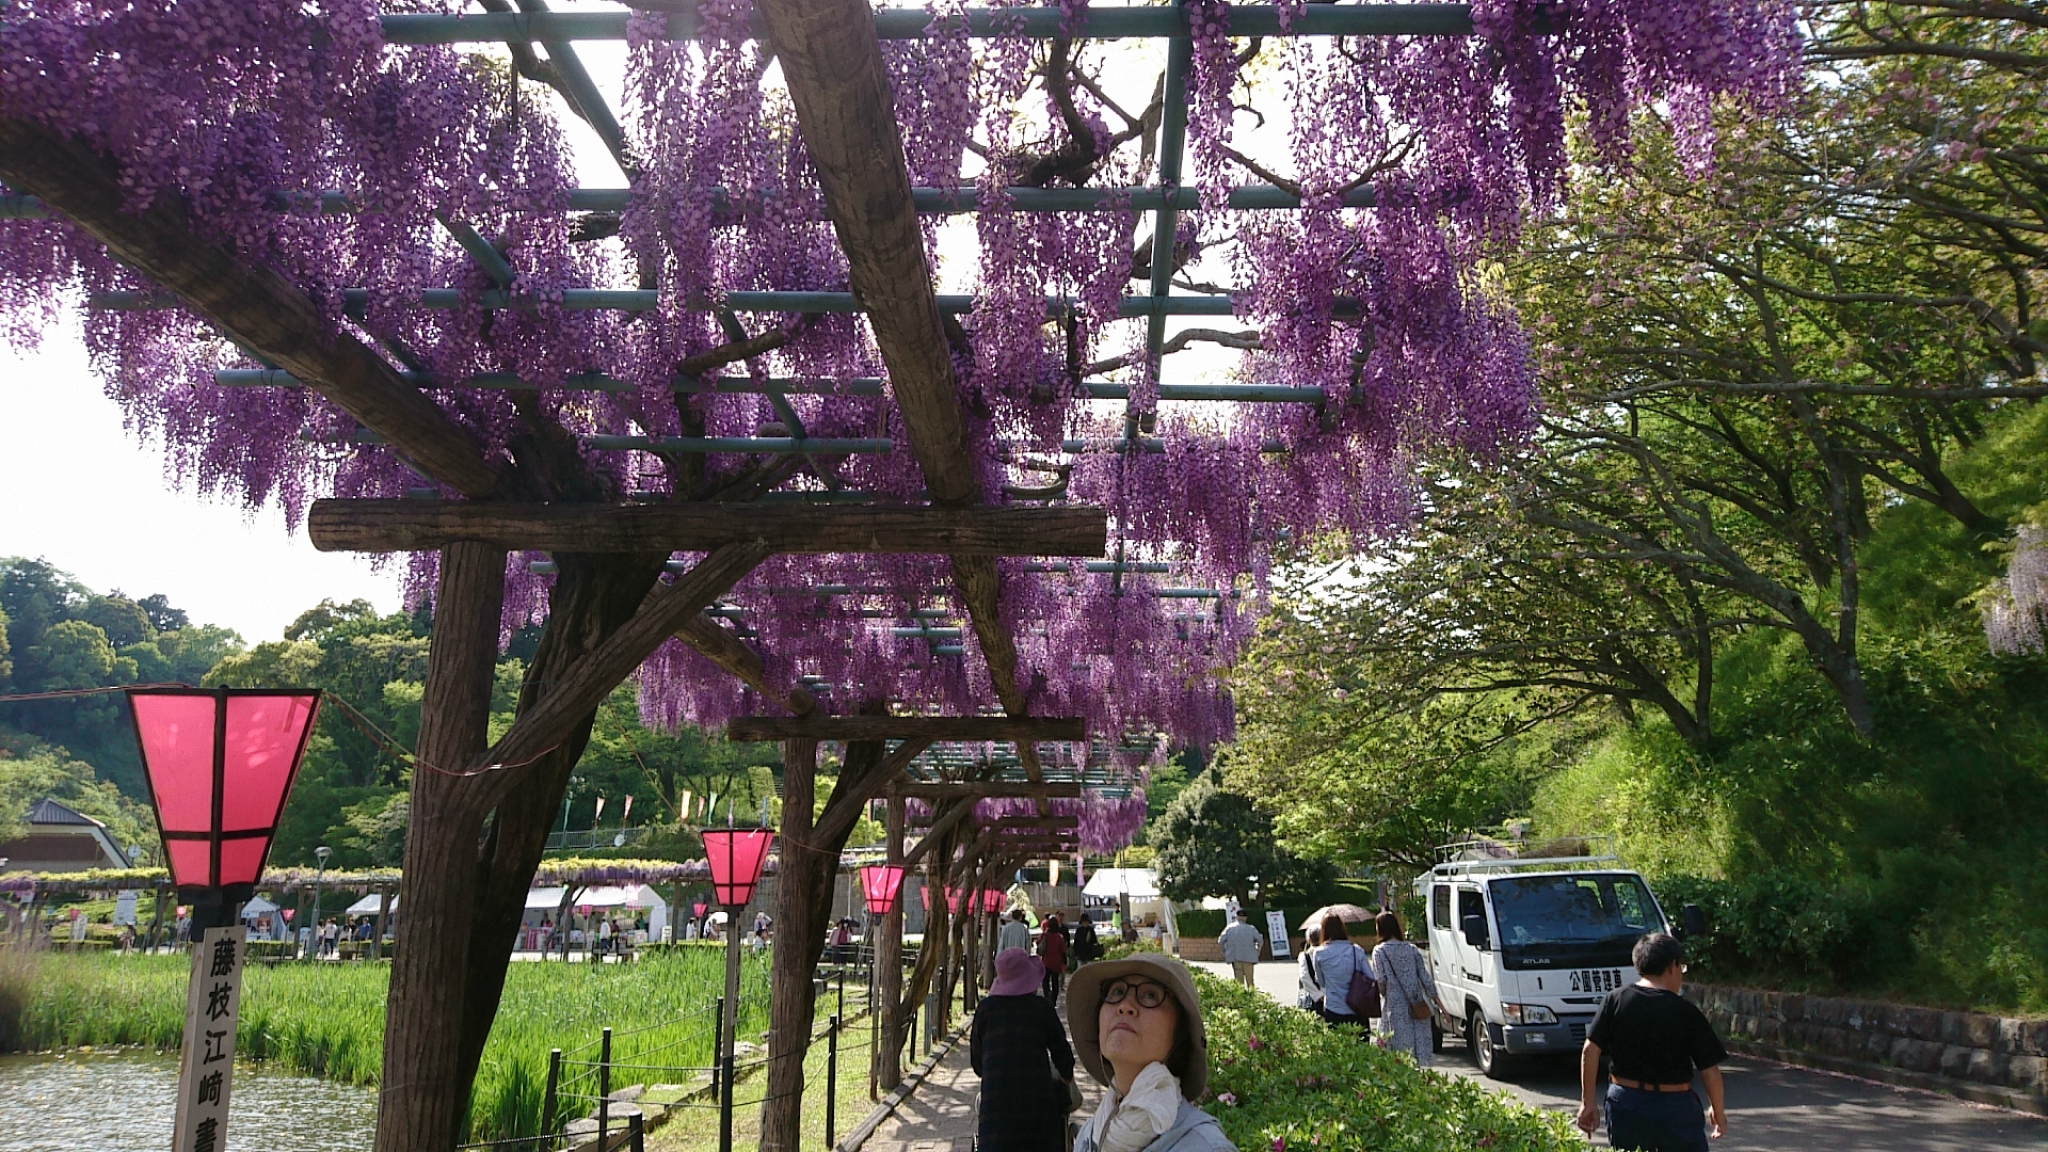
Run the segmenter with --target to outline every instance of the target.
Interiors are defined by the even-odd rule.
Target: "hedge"
[[[1424,1072],[1408,1058],[1362,1040],[1354,1028],[1333,1029],[1304,1011],[1280,1005],[1262,994],[1196,971],[1210,1045],[1210,1095],[1202,1103],[1241,1152],[1357,1152],[1399,1149],[1408,1152],[1463,1152],[1474,1148],[1498,1152],[1582,1152],[1586,1142],[1563,1114],[1534,1110],[1472,1080]]]

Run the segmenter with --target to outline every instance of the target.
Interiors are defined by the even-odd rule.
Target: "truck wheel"
[[[1476,1066],[1481,1073],[1492,1079],[1504,1079],[1512,1072],[1513,1062],[1507,1054],[1499,1050],[1494,1042],[1482,1012],[1475,1007],[1467,1023],[1468,1042]]]

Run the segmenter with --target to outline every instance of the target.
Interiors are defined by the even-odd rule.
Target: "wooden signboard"
[[[246,926],[206,929],[194,952],[175,1116],[173,1152],[224,1152],[236,1041],[246,930]]]

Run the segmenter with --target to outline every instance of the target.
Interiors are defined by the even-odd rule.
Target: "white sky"
[[[198,622],[232,627],[250,642],[278,638],[293,618],[322,599],[368,598],[388,612],[400,602],[396,576],[372,572],[365,556],[315,552],[302,533],[287,534],[282,515],[272,508],[252,517],[242,508],[176,490],[165,475],[161,450],[143,445],[123,427],[121,413],[91,372],[75,326],[49,336],[39,351],[25,355],[0,344],[0,556],[41,557],[99,592],[116,587],[137,598],[160,591]]]
[[[295,616],[324,599],[367,598],[387,612],[398,606],[397,564],[374,572],[366,556],[316,553],[301,532],[289,533],[275,507],[256,512],[176,489],[165,473],[161,448],[143,444],[123,427],[121,413],[91,371],[74,323],[47,335],[40,349],[25,353],[0,344],[0,556],[41,557],[99,592],[117,587],[135,597],[161,592],[196,621],[232,627],[251,643],[276,638]],[[1159,65],[1146,57],[1164,50],[1149,44],[1114,48],[1118,65],[1105,77],[1121,104],[1141,110]],[[617,187],[625,181],[594,133],[565,111],[559,113],[586,187]],[[943,230],[941,291],[967,291],[975,259],[972,226],[960,217]],[[624,45],[584,41],[577,50],[617,112],[622,112]],[[1211,376],[1235,358],[1202,349],[1177,358],[1169,378],[1183,381]],[[1168,332],[1187,326],[1228,326],[1229,321],[1175,318]],[[1239,146],[1264,154],[1266,141],[1242,140]],[[570,3],[558,7],[612,7]]]

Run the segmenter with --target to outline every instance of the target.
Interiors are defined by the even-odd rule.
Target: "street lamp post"
[[[750,900],[762,874],[775,834],[766,828],[744,829],[709,829],[701,833],[714,889],[714,900],[726,910],[728,942],[725,989],[719,1044],[720,1076],[720,1152],[732,1151],[732,1100],[741,958],[740,913]]]
[[[318,690],[129,688],[133,720],[167,866],[179,897],[191,903],[193,954],[174,1129],[174,1152],[225,1147],[246,928],[238,925],[237,908],[253,894],[318,710]]]
[[[333,850],[325,845],[316,847],[315,854],[317,863],[312,914],[311,918],[312,940],[311,958],[317,957],[322,946],[320,906],[325,868]]]

